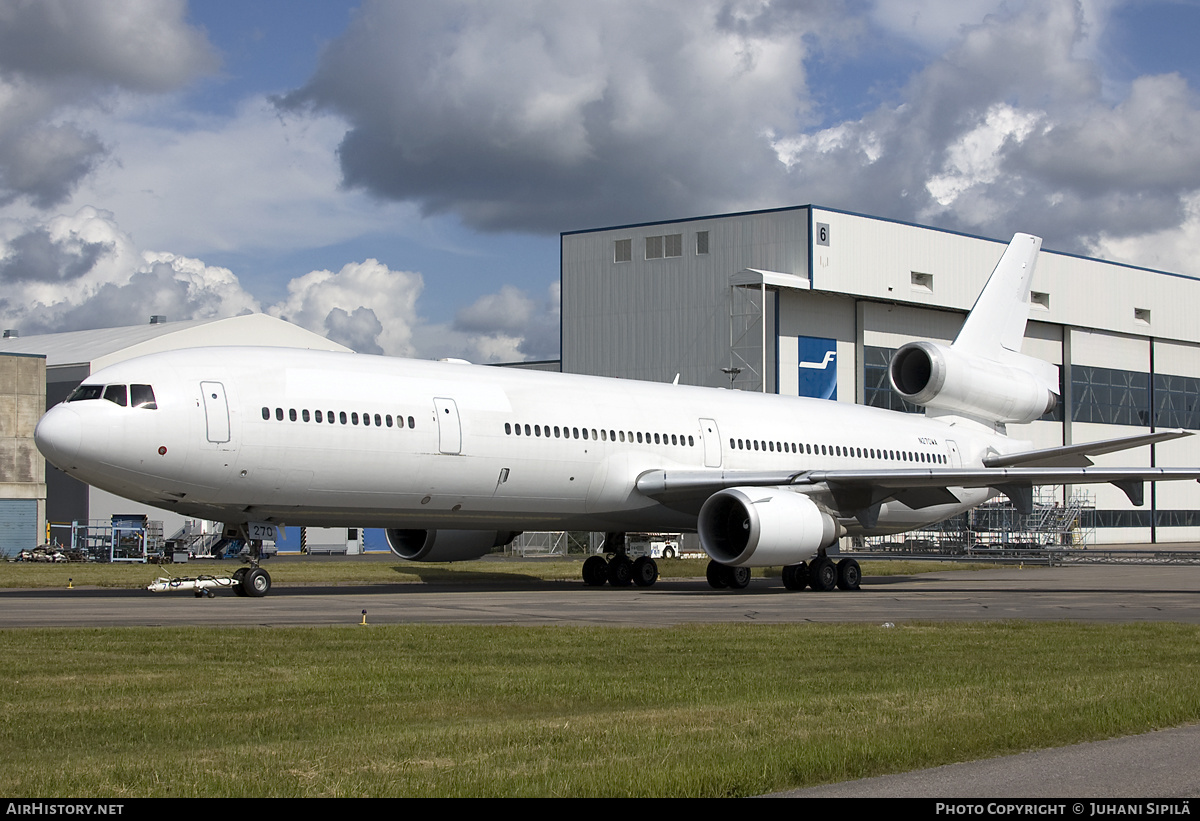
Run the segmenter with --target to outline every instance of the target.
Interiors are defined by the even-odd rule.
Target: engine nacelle
[[[893,389],[907,401],[930,408],[958,412],[996,422],[1024,423],[1034,421],[1055,407],[1058,400],[1053,388],[1032,372],[1000,362],[966,353],[932,342],[921,341],[905,344],[893,355],[889,367],[889,376]]]
[[[420,530],[386,529],[386,538],[390,550],[399,557],[410,561],[433,562],[450,562],[479,559],[493,548],[509,544],[520,533],[508,531]]]
[[[840,533],[835,520],[806,495],[775,487],[734,487],[717,492],[706,501],[699,514],[698,527],[701,544],[711,558],[725,565],[754,567],[796,564],[810,559],[822,548],[831,545]]]

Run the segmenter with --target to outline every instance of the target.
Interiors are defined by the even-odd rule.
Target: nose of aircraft
[[[79,452],[81,441],[81,423],[78,414],[72,409],[60,405],[51,409],[39,420],[34,433],[35,443],[46,459],[56,466],[65,469]]]

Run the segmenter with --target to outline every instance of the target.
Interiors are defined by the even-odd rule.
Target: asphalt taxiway
[[[1166,621],[1200,624],[1200,567],[1121,565],[1009,568],[865,578],[860,592],[788,592],[778,579],[754,579],[745,591],[711,590],[703,580],[662,579],[653,588],[589,588],[577,581],[542,582],[529,580],[438,583],[324,586],[320,585],[275,586],[264,599],[242,598],[223,590],[213,598],[195,598],[191,593],[89,588],[50,590],[0,590],[0,628],[55,626],[252,625],[277,626],[359,624],[366,609],[368,624],[400,623],[637,626],[664,627],[687,623],[737,623],[970,621],[1019,619],[1094,622]]]

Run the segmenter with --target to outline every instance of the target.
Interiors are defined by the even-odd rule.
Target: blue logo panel
[[[802,396],[833,400],[837,400],[837,341],[832,339],[799,336],[798,340],[799,368],[798,395]]]

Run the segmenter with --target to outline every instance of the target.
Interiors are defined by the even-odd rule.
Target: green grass
[[[265,629],[150,628],[0,631],[2,794],[50,796],[333,796],[402,795],[731,796],[748,795],[1138,732],[1200,720],[1200,627],[1169,624],[1103,625],[998,623],[883,627],[840,625],[723,625],[657,629],[407,626]]]
[[[580,580],[582,560],[544,559],[442,563],[387,562],[349,559],[320,561],[286,558],[264,562],[275,585],[304,584],[376,584],[426,582],[476,584],[492,582]],[[178,565],[110,564],[50,564],[0,562],[0,588],[65,588],[70,578],[73,585],[140,589],[161,576],[196,576],[202,574],[232,574],[242,563],[228,560],[223,562],[201,561]],[[863,573],[866,577],[987,567],[991,565],[896,560],[863,562]],[[659,560],[661,578],[704,578],[707,559]],[[780,568],[755,568],[754,577],[779,576]]]

